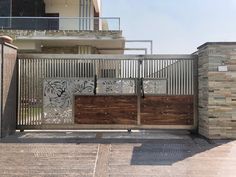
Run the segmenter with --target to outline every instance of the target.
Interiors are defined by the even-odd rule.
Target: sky
[[[236,41],[236,0],[102,0],[102,17],[121,17],[121,28],[123,32],[123,36],[128,40],[153,40],[154,47],[153,48],[155,54],[189,54],[195,52],[199,46],[206,42],[219,42]]]

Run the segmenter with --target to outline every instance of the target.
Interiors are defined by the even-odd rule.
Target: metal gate
[[[196,89],[197,74],[196,57],[191,55],[179,55],[175,56],[165,55],[139,56],[124,56],[114,55],[110,56],[98,55],[94,56],[66,55],[55,55],[30,54],[19,56],[19,92],[17,129],[65,129],[100,128],[111,129],[139,129],[146,128],[191,129],[196,127],[196,104],[197,100]]]

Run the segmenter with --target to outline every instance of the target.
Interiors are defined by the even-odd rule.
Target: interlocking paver
[[[37,177],[46,176],[50,177],[79,176],[89,176],[93,177],[98,176],[104,177],[108,176],[113,177],[203,177],[236,177],[236,141],[208,141],[199,137],[192,137],[189,135],[179,135],[175,138],[166,136],[158,136],[158,139],[153,139],[155,133],[145,139],[142,133],[140,140],[138,134],[126,136],[117,134],[110,135],[106,133],[105,138],[101,135],[97,140],[95,134],[71,133],[73,134],[37,133],[35,134],[19,133],[17,135],[9,137],[0,141],[0,177],[24,176]]]

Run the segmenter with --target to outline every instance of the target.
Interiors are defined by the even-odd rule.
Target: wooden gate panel
[[[121,96],[103,96],[97,95],[99,96],[75,96],[75,105],[74,109],[75,123],[78,124],[108,124],[129,125],[133,125],[137,124],[137,96],[131,96],[127,95]]]
[[[182,96],[178,95],[180,96],[145,96],[145,98],[141,99],[141,124],[144,125],[193,125],[194,119],[194,97],[192,96]]]

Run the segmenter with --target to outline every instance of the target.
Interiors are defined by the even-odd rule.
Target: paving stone
[[[107,133],[106,138],[100,137],[99,139],[93,138],[83,138],[85,137],[91,137],[87,134],[73,133],[66,135],[59,133],[57,138],[55,133],[46,133],[42,136],[30,133],[18,133],[17,135],[6,138],[0,141],[0,177],[80,177],[167,177],[235,177],[236,171],[236,141],[228,140],[207,140],[197,136],[192,137],[188,134],[179,135],[174,139],[170,132],[160,138],[153,139],[155,134],[148,133],[146,139],[141,135],[136,134],[137,140],[127,134],[124,139],[114,138],[114,133],[109,140]],[[116,133],[117,137],[122,137],[125,133]],[[51,139],[54,139],[53,144]]]

